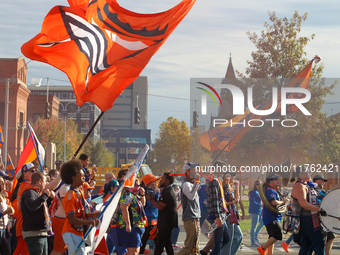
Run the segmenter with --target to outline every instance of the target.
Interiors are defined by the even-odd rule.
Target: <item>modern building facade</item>
[[[146,76],[140,76],[128,87],[124,90],[120,96],[116,100],[112,108],[106,111],[103,117],[103,132],[105,135],[105,132],[114,129],[147,129],[148,109],[148,82]],[[134,108],[138,106],[141,111],[139,124],[134,124]]]
[[[104,139],[105,145],[110,151],[116,155],[116,166],[120,166],[122,164],[133,163],[136,158],[137,158],[138,154],[142,151],[146,144],[151,145],[151,130],[147,129],[117,129],[111,130],[106,132]],[[145,158],[145,164],[147,161]]]
[[[119,166],[119,165],[133,162],[146,144],[151,145],[151,130],[147,130],[148,110],[148,84],[147,77],[143,76],[139,76],[129,87],[128,86],[116,100],[112,108],[105,112],[103,117],[102,132],[102,139],[104,140],[106,148],[107,148],[116,155],[116,165]],[[140,107],[140,124],[134,124],[135,112],[135,108]]]
[[[118,165],[131,162],[135,159],[146,144],[150,145],[151,141],[151,130],[147,130],[148,106],[148,96],[147,98],[148,88],[147,77],[139,77],[128,87],[122,93],[116,100],[113,107],[105,112],[101,119],[95,127],[90,136],[96,143],[99,139],[103,139],[106,147],[116,155]],[[68,119],[72,118],[77,123],[79,132],[86,134],[92,126],[102,111],[93,103],[87,102],[80,107],[78,107],[72,86],[49,86],[48,91],[49,97],[56,97],[60,101],[58,119]],[[41,96],[46,98],[47,90],[47,86],[29,86],[32,97]],[[140,124],[134,124],[134,109],[138,106],[141,111]]]

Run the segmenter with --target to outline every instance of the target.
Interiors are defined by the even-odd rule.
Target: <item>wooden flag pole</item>
[[[73,159],[75,159],[77,155],[83,146],[86,141],[93,130],[94,128],[97,124],[105,112],[101,112],[101,113],[96,120],[86,135],[83,139],[82,143],[79,146],[73,157]]]

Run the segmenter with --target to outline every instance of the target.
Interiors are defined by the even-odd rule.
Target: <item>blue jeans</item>
[[[107,241],[107,246],[109,254],[110,255],[111,255],[116,248],[117,255],[122,255],[128,251],[124,248],[126,247],[120,246],[118,245],[118,241],[117,237],[116,228],[115,227],[111,227],[110,231],[107,236],[106,243]]]
[[[263,224],[262,215],[261,215],[254,213],[249,213],[251,217],[251,228],[250,233],[251,243],[255,243],[257,237],[259,233],[264,225]],[[260,223],[259,225],[257,224]],[[257,225],[257,229],[256,227]]]
[[[178,237],[180,232],[180,228],[178,226],[177,228],[173,228],[171,236],[171,243],[174,245],[178,244],[177,243]]]
[[[205,209],[206,210],[201,209],[201,213],[200,224],[201,229],[202,227],[202,226],[205,220],[208,216],[207,210]]]
[[[286,241],[286,244],[290,244],[294,237],[294,236],[293,232]]]
[[[27,237],[24,239],[27,245],[27,246],[29,253],[29,254],[40,255],[48,255],[48,245],[47,236],[35,236],[33,237]]]
[[[321,231],[313,232],[313,229],[312,216],[308,216],[302,215],[300,217],[300,221],[301,243],[301,247],[299,253],[299,255],[311,255],[314,249],[316,255],[325,255],[325,244],[322,236]]]
[[[6,234],[6,229],[0,229],[0,254],[3,255],[12,255],[10,247],[9,238]]]
[[[211,252],[210,251],[210,255],[220,255],[220,253],[223,247],[230,242],[230,237],[228,229],[226,222],[224,222],[222,226],[223,227],[219,227],[213,232],[214,234],[214,246]],[[208,220],[210,224],[214,223],[215,220],[213,219],[208,219]]]
[[[230,216],[227,220],[227,225],[230,237],[231,240],[224,247],[221,251],[221,254],[226,254],[235,255],[237,252],[241,244],[243,237],[243,235],[239,225],[234,223],[235,224],[230,224]]]

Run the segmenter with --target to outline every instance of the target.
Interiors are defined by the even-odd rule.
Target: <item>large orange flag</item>
[[[116,0],[69,0],[70,7],[56,6],[47,14],[42,25],[41,33],[23,45],[21,50],[25,56],[31,59],[47,63],[59,69],[67,74],[72,84],[79,106],[88,101],[94,102],[103,112],[111,108],[115,100],[127,86],[131,84],[140,74],[149,61],[186,15],[194,4],[196,0],[184,0],[170,10],[155,14],[141,14],[132,12],[120,7]]]
[[[249,120],[262,119],[267,118],[268,116],[261,116],[251,113],[249,109],[244,115],[238,115],[226,124],[223,124],[209,130],[201,135],[200,142],[203,147],[210,151],[214,151],[218,149],[228,151],[230,151],[253,126],[240,124],[232,125],[230,123],[248,123]],[[316,56],[307,66],[288,83],[285,87],[298,87],[306,89],[310,88],[309,87],[309,82],[310,74],[312,66],[314,59],[321,59]],[[254,108],[260,110],[267,110],[271,108],[272,104],[272,100],[268,100],[268,101]],[[292,94],[287,94],[287,96],[294,98],[300,98],[304,97],[304,94],[294,93]],[[287,113],[297,111],[298,108],[294,105],[287,108]],[[278,103],[277,108],[273,115],[279,113],[281,110],[281,102],[279,99]],[[279,93],[278,98],[281,98],[281,93]]]

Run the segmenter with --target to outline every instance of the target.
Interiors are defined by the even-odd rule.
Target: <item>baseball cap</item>
[[[266,181],[274,180],[275,179],[279,179],[280,177],[276,175],[270,175],[266,177]]]
[[[160,177],[156,177],[151,173],[149,173],[145,175],[142,179],[143,182],[144,180],[145,185],[149,185],[150,183],[158,180],[162,178]]]
[[[6,180],[10,178],[9,175],[8,175],[4,172],[6,171],[0,170],[0,175],[2,178]]]
[[[188,163],[187,163],[183,166],[183,170],[185,173],[187,169],[188,170],[195,168],[195,167],[200,165],[198,164],[200,163],[194,164],[190,162]]]
[[[86,182],[84,182],[83,186],[83,190],[86,190],[91,189],[92,190],[96,188],[91,186]]]
[[[313,182],[315,182],[317,180],[323,180],[325,182],[329,181],[327,180],[329,179],[325,179],[322,175],[318,174],[313,177]]]
[[[19,179],[23,173],[28,171],[32,169],[38,169],[39,167],[40,166],[36,166],[32,163],[27,163],[23,165],[20,171],[18,171],[16,175],[16,179]]]

